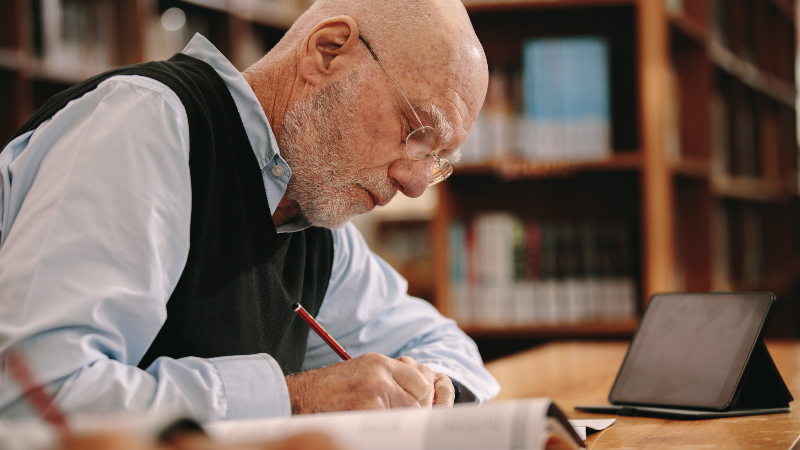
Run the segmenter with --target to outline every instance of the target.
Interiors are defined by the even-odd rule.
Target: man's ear
[[[328,77],[334,73],[355,63],[355,58],[349,58],[355,55],[354,49],[359,41],[359,30],[355,20],[348,16],[337,16],[321,22],[315,26],[303,42],[299,56],[300,60],[300,72],[302,77],[314,85],[319,85]]]

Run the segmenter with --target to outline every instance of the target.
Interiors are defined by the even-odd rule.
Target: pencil
[[[328,333],[324,329],[303,307],[300,303],[295,303],[293,306],[293,310],[311,327],[320,338],[324,341],[344,360],[350,360],[351,358],[344,348]]]
[[[47,392],[44,385],[37,382],[33,373],[24,356],[13,348],[11,348],[6,351],[5,363],[8,370],[22,390],[29,403],[35,408],[42,418],[63,436],[70,434],[65,414],[59,409],[54,400]]]

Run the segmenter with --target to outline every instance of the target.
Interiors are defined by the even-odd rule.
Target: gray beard
[[[358,172],[359,151],[350,145],[363,128],[356,120],[353,110],[364,77],[357,68],[345,79],[327,86],[324,90],[296,104],[288,110],[283,120],[279,145],[282,155],[292,169],[292,178],[287,188],[286,195],[298,204],[301,215],[313,225],[331,229],[342,228],[353,217],[369,210],[362,196],[354,196],[355,186],[367,187],[388,201],[397,191],[392,187],[387,174],[376,171]]]

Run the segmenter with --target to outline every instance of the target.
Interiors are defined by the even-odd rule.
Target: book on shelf
[[[457,220],[451,224],[449,232],[449,254],[452,315],[463,325],[496,326],[566,323],[593,320],[626,319],[636,315],[636,288],[630,262],[630,239],[628,227],[623,224],[592,222],[542,222],[532,219],[522,219],[508,212],[492,212],[479,215],[469,222]]]
[[[726,205],[723,203],[719,202],[714,205],[712,212],[712,235],[713,239],[712,244],[712,290],[717,291],[729,291],[733,290],[731,283],[731,257],[729,227],[729,216]]]
[[[740,85],[734,98],[734,129],[735,137],[732,150],[730,167],[733,175],[756,176],[760,175],[759,149],[757,139],[756,106],[755,93]]]
[[[520,69],[495,67],[490,70],[489,85],[485,103],[462,150],[464,163],[478,163],[508,158],[540,162],[598,160],[610,156],[612,150],[611,133],[611,109],[609,45],[604,38],[588,36],[529,39],[523,43],[522,65]]]
[[[716,176],[728,174],[730,170],[730,163],[728,155],[730,152],[730,119],[729,106],[727,101],[719,89],[715,89],[712,93],[710,101],[710,133],[711,143],[712,173]]]
[[[763,284],[765,271],[764,236],[764,230],[763,217],[757,205],[745,203],[741,205],[742,253],[741,281],[744,287],[749,290],[758,290]]]
[[[321,432],[329,434],[343,448],[358,450],[390,450],[503,449],[557,450],[584,449],[584,442],[558,407],[548,398],[496,402],[481,406],[473,405],[457,405],[452,408],[413,409],[409,408],[312,414],[287,418],[258,419],[215,422],[205,425],[205,431],[218,442],[238,443],[259,442],[279,439],[303,432]]]
[[[758,204],[739,201],[730,201],[720,204],[716,212],[716,232],[726,235],[718,237],[714,263],[719,267],[716,281],[720,287],[732,286],[735,290],[745,290],[749,291],[764,290],[763,284],[766,273],[765,248],[765,227],[763,211]]]
[[[611,150],[610,121],[610,96],[609,49],[605,38],[587,37],[540,38],[527,40],[523,44],[522,70],[524,107],[524,115],[519,119],[518,150],[528,159],[540,161],[601,159],[608,156]]]
[[[39,43],[38,53],[43,67],[46,71],[63,76],[83,77],[87,75],[102,72],[112,67],[112,54],[115,41],[114,26],[118,13],[115,1],[41,0],[39,12],[33,18],[40,22],[41,26],[34,29],[41,36],[34,36],[34,42]]]

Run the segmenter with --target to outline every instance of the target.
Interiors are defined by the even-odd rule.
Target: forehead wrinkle
[[[423,108],[431,121],[434,129],[436,130],[443,142],[449,142],[452,138],[453,130],[446,118],[444,111],[433,103],[429,103],[423,107]]]

